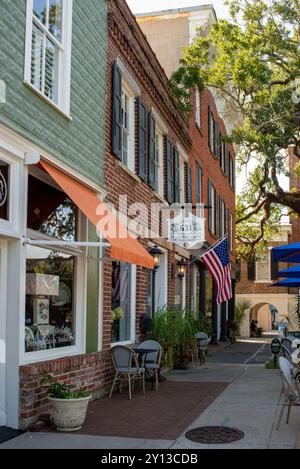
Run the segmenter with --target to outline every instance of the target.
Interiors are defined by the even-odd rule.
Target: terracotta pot
[[[92,396],[82,398],[74,399],[58,399],[47,396],[51,404],[52,412],[52,418],[57,430],[63,432],[68,432],[80,430],[85,421],[88,404]]]

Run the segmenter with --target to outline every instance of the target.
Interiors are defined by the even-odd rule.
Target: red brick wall
[[[190,161],[192,172],[193,187],[195,188],[196,184],[196,179],[195,170],[196,166],[195,162],[199,160],[202,170],[202,199],[203,203],[208,204],[208,181],[211,180],[217,192],[218,196],[221,196],[228,208],[232,211],[233,217],[233,247],[231,259],[235,261],[235,194],[230,185],[228,177],[224,175],[221,169],[219,160],[215,158],[208,144],[208,107],[209,105],[221,132],[225,137],[227,134],[223,120],[219,117],[213,97],[209,90],[205,90],[201,95],[201,128],[199,129],[195,122],[195,116],[192,115],[190,121],[190,130],[193,143],[193,147],[190,156]],[[206,209],[205,214],[207,219],[206,226],[206,240],[210,243],[215,243],[218,238],[214,236],[209,232],[208,225],[208,212]],[[228,144],[228,149],[234,159],[235,153],[232,144]],[[195,200],[195,189],[194,191],[194,202]]]
[[[37,420],[39,415],[49,413],[49,405],[47,397],[48,393],[47,387],[41,386],[40,383],[41,376],[43,372],[49,373],[55,377],[60,381],[68,385],[74,390],[78,390],[83,389],[97,396],[105,382],[103,363],[104,354],[91,354],[73,357],[67,357],[60,359],[20,367],[19,375],[20,377],[20,428],[24,429]]]

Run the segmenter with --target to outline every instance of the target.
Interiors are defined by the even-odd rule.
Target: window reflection
[[[74,291],[74,279],[76,258],[68,254],[49,250],[33,246],[27,246],[26,274],[26,304],[25,327],[25,351],[29,352],[70,346],[75,344]]]
[[[112,328],[112,342],[126,341],[130,340],[131,314],[131,276],[132,268],[130,264],[117,262],[115,260],[112,264],[112,296],[111,300]]]
[[[31,229],[52,237],[67,241],[71,241],[75,240],[76,214],[76,210],[75,206],[66,194],[32,176],[29,176],[28,187],[28,217],[27,226]]]

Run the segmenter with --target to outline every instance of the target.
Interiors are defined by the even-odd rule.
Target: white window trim
[[[1,277],[0,292],[1,301],[0,308],[0,362],[2,368],[0,372],[0,425],[6,425],[7,421],[6,408],[6,375],[8,372],[7,368],[8,366],[7,360],[6,345],[6,330],[7,308],[7,261],[8,263],[7,254],[7,242],[0,239],[0,279]]]
[[[23,279],[21,283],[21,292],[22,304],[20,318],[20,365],[43,362],[58,358],[77,355],[86,353],[86,308],[87,286],[87,263],[86,248],[84,251],[73,248],[59,249],[59,252],[65,252],[77,257],[74,289],[76,293],[74,298],[75,310],[75,345],[66,347],[61,347],[57,349],[52,349],[30,352],[25,352],[25,331],[26,297],[26,245],[24,242],[23,257]],[[85,241],[87,240],[87,220],[80,211],[79,213],[78,225],[78,239]],[[47,237],[31,230],[27,230],[28,237],[33,238],[34,232],[36,239],[47,239]],[[25,193],[28,194],[28,181]],[[27,207],[27,195],[25,203]]]
[[[72,37],[72,24],[73,0],[63,0],[63,18],[62,41],[63,51],[60,55],[58,87],[58,103],[56,103],[50,99],[41,91],[31,83],[31,53],[32,41],[33,19],[33,0],[27,0],[26,17],[25,59],[24,76],[24,83],[55,109],[61,113],[67,118],[70,119],[70,104],[71,70],[71,59]]]
[[[135,94],[134,90],[130,87],[130,83],[125,80],[127,79],[122,76],[122,90],[128,95],[129,99],[128,108],[129,106],[129,137],[128,160],[127,165],[122,161],[123,165],[128,167],[129,170],[134,174],[136,174],[135,169]]]
[[[6,235],[10,236],[19,237],[18,231],[20,230],[19,221],[20,216],[19,211],[20,185],[20,161],[8,155],[10,154],[4,150],[0,149],[0,159],[10,165],[9,188],[9,195],[8,193],[9,201],[9,213],[8,220],[0,219],[0,233]]]
[[[136,274],[137,270],[136,265],[132,264],[131,265],[131,292],[130,310],[131,308],[130,315],[130,339],[126,341],[122,341],[116,342],[111,343],[111,348],[118,345],[122,345],[124,346],[132,344],[135,342],[136,334]]]

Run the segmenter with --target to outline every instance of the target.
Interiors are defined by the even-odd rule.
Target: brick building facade
[[[224,113],[224,103],[212,91],[207,89],[203,93],[195,92],[193,97],[194,111],[189,120],[189,130],[193,145],[189,158],[192,176],[192,195],[193,203],[201,203],[212,207],[205,210],[205,235],[206,243],[200,251],[191,252],[192,258],[199,256],[204,250],[213,244],[227,233],[231,251],[231,259],[233,270],[233,291],[235,287],[236,273],[239,269],[235,262],[235,150],[232,145],[226,142],[226,137],[230,132],[237,116],[231,116],[227,109]],[[164,11],[137,15],[137,20],[169,77],[179,67],[184,48],[191,44],[199,27],[205,25],[207,29],[216,19],[216,14],[212,5],[204,5],[195,7]],[[226,320],[234,317],[234,297],[228,304],[216,305],[213,283],[210,275],[201,263],[196,260],[191,266],[190,279],[190,301],[193,309],[211,318],[213,327],[213,342],[227,339]]]

